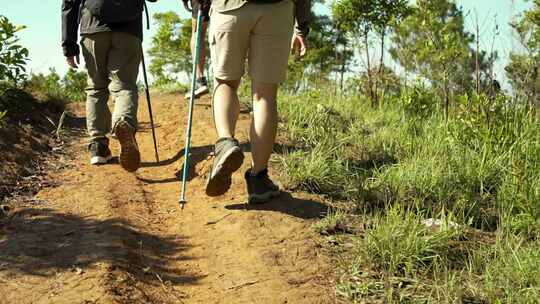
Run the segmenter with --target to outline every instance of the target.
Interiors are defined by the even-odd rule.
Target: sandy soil
[[[231,190],[220,198],[209,198],[204,193],[205,175],[211,164],[212,145],[215,140],[209,99],[198,101],[195,111],[193,139],[193,168],[187,192],[188,203],[183,211],[178,206],[187,106],[178,95],[160,95],[153,98],[161,162],[155,162],[145,102],[141,99],[141,131],[138,135],[144,166],[134,174],[123,171],[117,163],[98,167],[89,165],[84,136],[80,136],[68,152],[70,165],[49,174],[57,186],[42,189],[31,203],[21,204],[0,222],[0,303],[334,303],[331,269],[320,245],[321,241],[310,227],[328,208],[315,196],[297,193],[285,193],[271,203],[255,207],[247,207],[243,173],[249,165],[249,152],[242,169],[234,176]],[[246,143],[250,114],[242,114],[238,129],[238,138]],[[118,145],[112,140],[113,154],[118,155]]]

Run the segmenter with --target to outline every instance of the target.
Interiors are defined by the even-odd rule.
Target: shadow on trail
[[[211,154],[214,148],[211,144],[206,146],[198,147],[192,147],[191,152],[189,167],[188,182],[199,176],[195,169],[198,164],[208,158]],[[171,177],[163,179],[151,179],[145,178],[141,176],[137,176],[137,179],[143,182],[150,184],[160,184],[177,182],[181,180],[183,173],[183,163],[180,163],[181,168],[174,173],[174,177]],[[179,160],[183,157],[184,153],[184,148],[178,152],[172,157],[166,160],[161,161],[157,163],[142,163],[140,167],[153,167],[170,165]]]
[[[191,149],[191,157],[190,159],[188,181],[190,181],[199,176],[195,169],[198,164],[211,156],[214,150],[214,145],[205,145],[207,146],[193,147]],[[181,180],[183,173],[183,163],[180,163],[181,169],[175,172],[174,176],[163,179],[148,179],[138,175],[137,179],[148,184],[161,184],[177,182]],[[184,155],[184,149],[181,149],[173,156],[168,159],[157,162],[141,162],[141,168],[150,168],[170,165],[180,160]],[[273,149],[274,153],[281,154],[289,153],[302,149],[292,146],[280,144],[275,144]],[[251,153],[251,147],[249,142],[240,143],[240,146],[245,153]]]
[[[191,163],[197,164],[196,160],[200,161],[204,159],[210,155],[214,148],[213,145],[206,145],[208,146],[194,147],[191,148]],[[165,160],[162,160],[158,162],[142,162],[141,165],[142,168],[146,168],[164,166],[170,165],[181,159],[184,155],[184,148],[180,149],[175,155]]]
[[[225,206],[226,209],[231,210],[261,211],[267,211],[278,212],[302,219],[312,219],[321,218],[325,216],[328,210],[328,206],[313,200],[300,199],[293,197],[290,193],[282,192],[280,196],[265,204],[234,204]]]
[[[140,133],[151,133],[151,131],[152,127],[150,122],[143,121],[138,123],[137,132]],[[154,123],[154,127],[156,131],[160,128],[161,128],[161,124],[157,123]]]
[[[167,267],[177,261],[192,259],[182,253],[188,248],[184,239],[179,235],[160,236],[141,231],[127,221],[120,219],[99,220],[62,213],[49,209],[36,209],[30,208],[17,211],[0,221],[0,272],[9,276],[30,275],[48,277],[56,275],[59,271],[67,271],[79,268],[84,271],[92,268],[99,264],[108,266],[108,271],[121,270],[130,274],[139,281],[159,285],[158,275],[162,280],[174,283],[196,283],[200,277],[196,275],[192,275],[184,269],[175,269]]]

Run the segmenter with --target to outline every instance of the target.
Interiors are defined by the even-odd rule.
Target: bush
[[[538,242],[528,245],[516,240],[508,240],[510,241],[498,244],[493,253],[496,257],[489,263],[487,263],[485,280],[486,288],[486,292],[492,303],[536,303],[540,297],[540,252],[538,249]]]
[[[38,73],[40,74],[32,74],[30,79],[25,84],[26,89],[35,94],[41,99],[47,102],[58,104],[63,104],[71,102],[80,102],[85,100],[86,96],[85,89],[87,85],[87,77],[85,72],[79,72],[71,68],[62,79],[55,69],[51,68],[48,74]]]
[[[16,26],[11,23],[7,17],[0,15],[0,81],[9,81],[15,84],[17,84],[26,77],[24,76],[26,62],[28,59],[28,50],[20,45],[18,43],[19,39],[16,35],[16,33],[23,29],[23,26]]]
[[[78,102],[82,102],[86,99],[86,95],[85,90],[87,86],[87,74],[84,72],[80,72],[74,69],[69,69],[65,76],[63,78],[61,82],[63,90],[68,97],[70,101]]]
[[[451,241],[456,240],[461,233],[460,228],[453,227],[446,222],[439,228],[433,229],[425,225],[421,217],[409,212],[405,212],[401,207],[393,207],[387,211],[386,215],[376,218],[371,229],[366,232],[365,238],[361,245],[362,257],[371,262],[373,266],[390,276],[396,275],[400,276],[407,275],[411,276],[420,271],[425,271],[436,263],[444,263],[448,261],[452,246]]]
[[[170,82],[155,83],[153,89],[157,90],[159,92],[169,94],[173,94],[180,93],[180,94],[188,92],[189,88],[185,85],[175,81],[168,81]]]

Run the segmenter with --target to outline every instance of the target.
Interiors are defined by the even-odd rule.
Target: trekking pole
[[[186,133],[184,153],[184,161],[181,193],[179,203],[183,211],[186,201],[185,197],[186,193],[187,180],[189,172],[189,153],[191,145],[192,124],[193,116],[193,109],[195,97],[195,88],[197,75],[196,74],[198,63],[199,65],[201,47],[202,37],[202,21],[203,17],[202,12],[203,11],[201,7],[199,7],[196,26],[196,35],[195,54],[193,59],[193,63],[192,76],[189,106],[187,128]]]
[[[146,97],[147,101],[149,114],[150,118],[151,127],[155,153],[156,162],[159,162],[159,159],[157,143],[154,124],[152,108],[151,103],[150,93],[149,90],[147,73],[146,68],[144,55],[144,51],[142,51],[142,61],[143,75],[145,86]]]
[[[144,54],[144,50],[141,43],[141,54],[143,73],[143,77],[144,79],[146,96],[148,107],[152,132],[155,154],[156,162],[159,162],[159,158],[156,138],[155,131],[151,101],[149,89],[147,73]],[[147,24],[147,28],[149,31],[150,27],[149,11],[145,0],[144,3],[144,9],[146,17]],[[155,2],[154,0],[150,2]]]

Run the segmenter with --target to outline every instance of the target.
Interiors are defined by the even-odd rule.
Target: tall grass
[[[540,228],[540,138],[539,117],[533,108],[502,96],[495,98],[484,96],[460,96],[447,121],[438,111],[429,89],[418,86],[403,90],[402,95],[373,110],[363,98],[353,97],[341,98],[319,91],[296,97],[282,96],[280,106],[282,139],[294,149],[280,156],[281,171],[287,186],[323,194],[330,198],[350,202],[363,218],[369,218],[370,225],[358,238],[355,253],[337,291],[349,300],[383,299],[392,302],[460,303],[464,301],[526,303],[535,297],[540,298],[540,289],[538,260]],[[424,219],[451,219],[453,229],[425,226]]]

